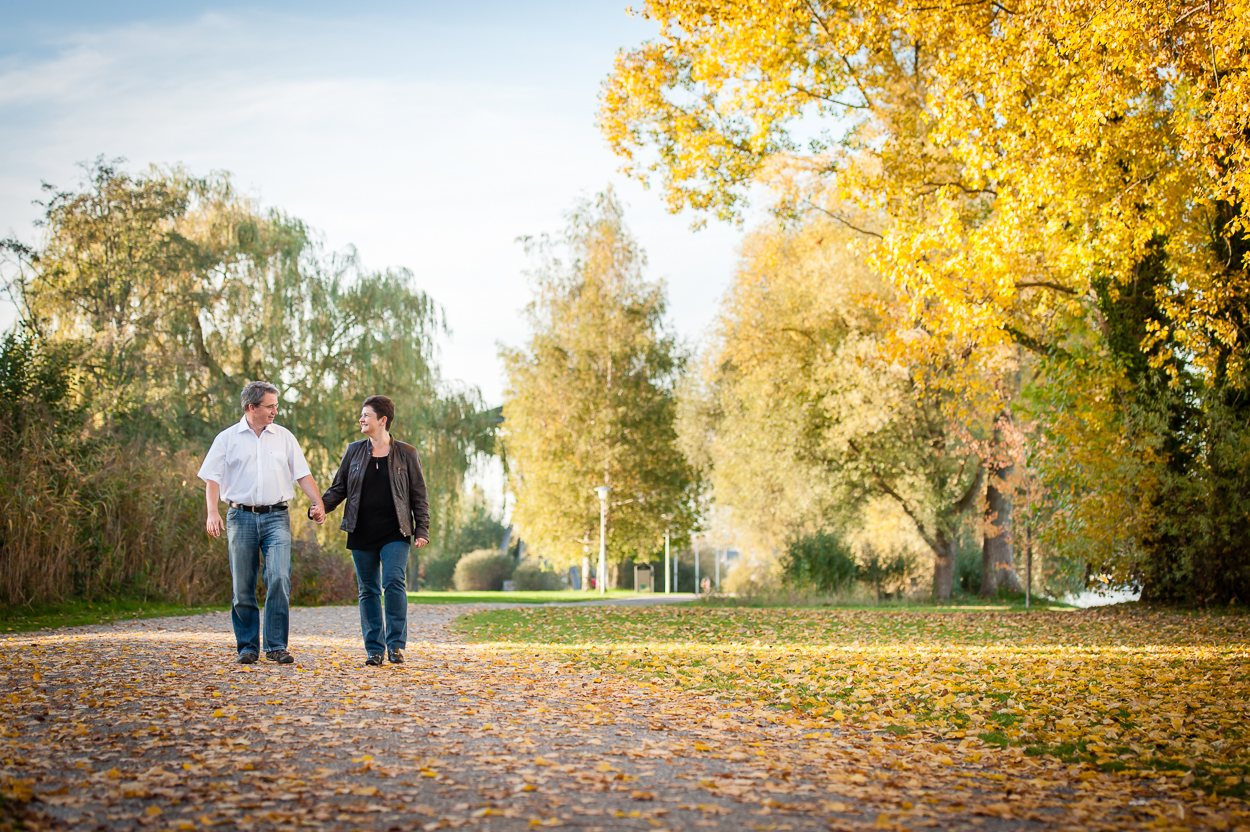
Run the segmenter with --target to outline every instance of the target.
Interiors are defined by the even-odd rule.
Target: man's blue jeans
[[[289,512],[284,510],[258,514],[231,508],[227,515],[226,525],[233,587],[232,618],[238,652],[260,652],[260,617],[256,594],[256,584],[262,556],[266,595],[264,614],[264,632],[265,652],[288,648],[291,545]]]
[[[406,575],[410,546],[407,542],[400,541],[385,545],[379,550],[352,550],[357,578],[361,624],[367,655],[381,655],[386,650],[406,648],[407,624],[407,608]],[[385,617],[382,605],[383,589],[385,598]]]

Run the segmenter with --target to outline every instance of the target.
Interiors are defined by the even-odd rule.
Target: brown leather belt
[[[256,514],[265,514],[278,511],[285,511],[288,507],[286,503],[282,503],[263,506],[251,506],[230,502],[229,504],[231,508]]]

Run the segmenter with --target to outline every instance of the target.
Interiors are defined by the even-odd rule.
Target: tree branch
[[[928,532],[922,522],[912,508],[908,501],[895,491],[885,480],[852,440],[848,440],[848,446],[857,457],[866,463],[870,474],[879,490],[896,501],[904,512],[912,521],[921,537],[930,548],[936,552],[940,551],[936,541]]]
[[[1051,344],[1046,344],[1016,328],[1008,325],[1003,327],[1004,331],[1011,335],[1015,342],[1035,353],[1044,356],[1056,356],[1069,357],[1069,353],[1061,347]]]
[[[1016,289],[1033,288],[1048,288],[1058,292],[1075,296],[1079,294],[1077,291],[1068,287],[1053,282],[1045,281],[1026,281],[1014,284]]]
[[[859,233],[879,239],[883,239],[883,235],[876,232],[858,227],[840,216],[808,200],[803,201],[810,208],[820,212],[850,229]]]
[[[979,493],[985,470],[981,460],[977,457],[977,473],[969,487],[965,493],[955,504],[953,508],[956,515],[961,514],[969,509],[973,501]]]
[[[996,190],[989,188],[973,188],[966,186],[959,182],[938,182],[926,181],[921,184],[931,187],[936,190],[945,187],[955,187],[967,194],[971,195],[984,194],[989,194],[997,197],[998,194]],[[934,192],[929,190],[925,195]]]

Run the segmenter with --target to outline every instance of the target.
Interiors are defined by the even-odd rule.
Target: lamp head
[[[609,493],[612,489],[607,486],[597,486],[594,490],[597,494],[601,502],[606,502]]]

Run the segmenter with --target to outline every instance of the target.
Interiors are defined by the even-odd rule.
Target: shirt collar
[[[246,415],[244,415],[239,422],[237,429],[238,432],[252,431],[251,425],[247,422]],[[261,431],[263,432],[276,433],[276,423],[270,423]]]

